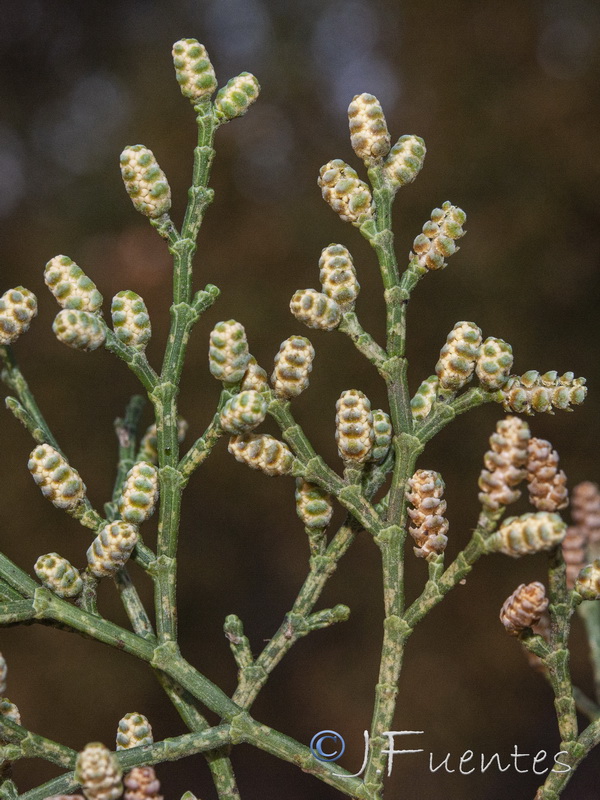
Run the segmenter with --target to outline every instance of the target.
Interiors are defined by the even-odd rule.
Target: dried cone
[[[296,481],[296,490],[295,494],[297,514],[306,528],[315,529],[324,529],[329,523],[333,514],[333,508],[331,497],[319,487],[299,477]]]
[[[12,343],[23,333],[27,331],[32,320],[37,315],[37,300],[34,294],[24,287],[20,286],[5,292],[0,298],[0,345],[7,345]]]
[[[342,244],[331,244],[323,249],[319,260],[320,278],[324,293],[338,304],[342,311],[342,313],[352,309],[361,288],[357,280],[356,272],[351,254]]]
[[[321,167],[318,182],[325,200],[343,221],[348,221],[355,225],[359,225],[372,216],[372,197],[368,186],[358,178],[356,171],[342,160],[336,158]]]
[[[374,440],[373,418],[370,402],[364,393],[358,390],[346,390],[340,397],[336,403],[336,438],[339,455],[345,462],[353,464],[362,464],[368,460],[372,451]]]
[[[384,175],[392,189],[396,191],[402,186],[413,182],[422,168],[426,152],[425,141],[416,135],[403,135],[392,148],[383,166]]]
[[[160,783],[156,776],[154,768],[146,766],[147,767],[135,767],[125,776],[124,781],[125,787],[124,800],[163,800],[163,796],[160,794],[161,788]]]
[[[577,579],[574,587],[584,600],[600,600],[600,559],[596,559],[592,564],[588,564],[580,573]]]
[[[117,750],[129,749],[152,744],[154,740],[151,726],[147,718],[143,715],[135,712],[127,713],[119,722],[116,738],[116,746]]]
[[[194,38],[177,40],[173,46],[172,52],[176,75],[182,94],[194,104],[210,97],[217,88],[216,76],[205,47]]]
[[[527,585],[522,584],[509,596],[503,605],[500,614],[500,619],[509,634],[517,635],[524,630],[531,627],[540,621],[541,616],[548,606],[548,600],[545,595],[545,586],[539,582],[533,582]]]
[[[501,391],[501,400],[505,410],[528,414],[539,413],[553,413],[553,407],[564,411],[571,406],[581,404],[587,395],[586,378],[575,378],[571,371],[559,377],[555,371],[548,372],[542,375],[534,369],[520,376],[510,376]]]
[[[440,357],[436,366],[436,371],[439,381],[439,385],[444,389],[455,391],[461,388],[469,382],[474,372],[482,339],[481,329],[472,322],[462,321],[455,324],[453,330],[449,333],[445,344],[440,352]]]
[[[600,491],[597,484],[587,481],[575,486],[572,493],[572,517],[584,535],[592,558],[600,557]]]
[[[40,556],[33,567],[37,576],[44,586],[52,591],[58,596],[64,598],[69,598],[77,596],[83,588],[83,583],[79,571],[71,565],[69,561],[56,553],[51,553]]]
[[[96,286],[78,265],[65,255],[59,255],[48,261],[45,268],[44,277],[46,284],[60,305],[64,308],[92,312],[96,312],[101,308],[103,299]]]
[[[479,499],[486,510],[495,511],[517,500],[521,493],[515,487],[524,480],[527,474],[525,468],[528,458],[528,443],[530,439],[529,426],[519,418],[510,416],[496,424],[496,431],[490,438],[490,450],[484,456],[484,467],[479,478]]]
[[[152,151],[141,144],[126,147],[120,155],[121,174],[126,190],[130,197],[136,210],[151,219],[157,219],[170,210],[171,206],[171,191],[165,175],[159,166]]]
[[[246,113],[250,105],[257,100],[260,90],[260,86],[255,76],[248,72],[244,72],[229,81],[224,87],[219,90],[215,99],[215,108],[218,118],[223,122],[229,121]]]
[[[578,526],[568,526],[562,545],[562,549],[563,559],[566,565],[566,581],[568,589],[573,589],[580,572],[587,563],[586,549],[587,537],[584,529]]]
[[[290,302],[290,309],[295,318],[314,329],[331,330],[335,329],[341,321],[342,311],[341,307],[330,297],[313,289],[296,290]]]
[[[432,375],[421,383],[414,396],[411,400],[411,409],[413,418],[421,420],[426,418],[430,414],[437,397],[439,386],[439,381],[437,375]]]
[[[78,754],[75,769],[75,780],[80,783],[85,795],[88,800],[117,800],[123,792],[123,786],[121,781],[122,771],[114,755],[102,743],[90,743]]]
[[[462,227],[466,220],[465,212],[446,201],[441,208],[434,209],[431,214],[431,220],[424,224],[422,234],[416,237],[413,244],[413,256],[421,268],[434,271],[445,268],[446,264],[445,259],[455,253],[458,249],[455,240],[463,236],[465,232]]]
[[[84,497],[86,488],[77,471],[73,469],[59,452],[48,444],[38,446],[31,452],[28,467],[36,484],[40,487],[42,494],[52,502],[56,507],[69,510],[75,508]]]
[[[442,499],[445,486],[440,474],[431,470],[417,470],[408,482],[409,490],[406,495],[408,501],[414,507],[407,510],[412,523],[408,530],[418,546],[413,549],[416,556],[429,559],[444,551],[447,543],[447,536],[449,525],[447,519],[443,516],[446,510],[446,501]]]
[[[278,396],[288,399],[297,396],[309,386],[309,375],[312,370],[312,364],[315,352],[311,343],[306,337],[294,336],[283,341],[275,358],[275,366],[271,378],[271,382],[275,392]]]
[[[531,438],[528,445],[528,458],[527,462],[529,495],[531,504],[541,511],[555,511],[565,508],[569,503],[565,472],[558,469],[559,456],[548,441],[536,438]]]
[[[503,522],[498,531],[490,536],[486,543],[488,552],[500,552],[513,557],[518,557],[543,551],[551,550],[560,545],[566,533],[566,525],[558,514],[546,512],[525,513],[519,517],[509,517]]]
[[[239,461],[255,469],[259,469],[269,476],[283,475],[289,472],[293,461],[293,455],[286,445],[268,434],[245,434],[231,438],[228,447],[230,453]]]
[[[355,95],[348,109],[349,126],[351,138],[351,144],[357,156],[362,159],[367,166],[371,166],[389,153],[391,141],[382,107],[376,97],[367,93]]]

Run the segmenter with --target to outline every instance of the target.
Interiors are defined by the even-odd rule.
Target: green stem
[[[357,532],[356,523],[349,521],[336,532],[324,555],[311,557],[311,569],[290,611],[285,617],[279,628],[260,654],[251,664],[246,664],[240,670],[240,682],[232,698],[235,703],[244,708],[250,708],[272,672],[298,639],[309,631],[302,629],[298,622],[306,619],[321,595],[327,581],[335,571],[338,563],[353,542]]]
[[[66,746],[39,735],[33,733],[9,719],[0,715],[0,741],[14,744],[19,746],[20,758],[39,758],[63,767],[73,767],[77,752]]]
[[[361,326],[355,313],[353,312],[347,312],[343,316],[338,328],[338,330],[348,335],[355,345],[358,351],[362,353],[378,370],[381,370],[387,358],[386,352]]]
[[[593,670],[596,702],[600,703],[600,602],[596,601],[584,601],[578,607],[578,613],[584,621],[590,652],[590,658]]]
[[[429,441],[457,416],[485,403],[494,401],[499,402],[501,398],[501,392],[486,392],[482,387],[473,387],[452,400],[444,403],[436,404],[433,414],[426,418],[415,430],[415,434],[423,444]]]
[[[144,353],[136,349],[125,344],[117,337],[113,331],[106,327],[106,331],[105,348],[123,360],[140,381],[148,393],[152,392],[158,381],[158,377],[150,365]]]
[[[230,725],[223,724],[198,733],[191,733],[158,742],[152,745],[118,751],[114,754],[124,771],[128,771],[137,766],[158,764],[167,761],[174,761],[194,754],[213,750],[226,744],[230,737]],[[79,788],[80,784],[76,780],[72,771],[18,796],[20,800],[43,800],[50,796],[59,794],[70,793]],[[69,766],[74,767],[75,758]]]
[[[8,346],[0,346],[0,359],[5,363],[1,375],[1,379],[10,389],[16,393],[21,404],[28,416],[33,422],[35,430],[42,430],[44,437],[44,441],[51,445],[60,452],[59,446],[48,427],[38,407],[32,392],[18,366],[12,348]]]
[[[218,411],[202,436],[197,439],[189,450],[181,459],[178,465],[178,469],[182,476],[187,481],[196,468],[200,466],[206,459],[223,434],[219,421],[220,415]]]

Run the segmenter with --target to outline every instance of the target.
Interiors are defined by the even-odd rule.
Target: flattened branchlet
[[[587,628],[598,686],[600,673],[597,602],[600,598],[600,489],[589,481],[573,489],[571,527],[561,514],[569,502],[568,482],[553,446],[520,417],[571,409],[586,399],[586,380],[570,372],[513,372],[513,347],[502,338],[484,335],[475,322],[457,321],[434,363],[407,365],[407,307],[419,282],[433,284],[466,233],[466,213],[448,200],[435,208],[415,239],[406,265],[398,264],[391,227],[392,205],[401,188],[412,184],[425,163],[425,142],[413,133],[392,137],[379,99],[367,92],[354,96],[348,111],[350,143],[361,165],[330,157],[316,179],[326,202],[346,225],[335,238],[363,236],[373,249],[384,287],[385,337],[381,342],[362,326],[360,283],[368,264],[356,263],[347,244],[334,242],[317,249],[320,288],[296,289],[290,303],[290,330],[270,365],[260,365],[250,351],[251,329],[232,317],[226,299],[220,299],[220,319],[204,337],[204,376],[218,396],[200,431],[179,414],[179,390],[192,328],[220,296],[216,285],[195,286],[192,260],[201,224],[214,196],[208,185],[217,129],[245,114],[260,95],[258,79],[245,71],[220,86],[206,48],[194,39],[181,39],[172,46],[175,76],[197,119],[198,137],[188,206],[180,226],[171,217],[171,188],[152,151],[143,145],[126,146],[120,157],[121,176],[134,207],[163,239],[173,261],[171,320],[161,364],[151,364],[146,351],[151,334],[150,311],[136,290],[119,288],[117,274],[104,276],[113,293],[108,326],[94,281],[67,255],[51,257],[42,274],[60,308],[52,327],[59,341],[86,353],[104,347],[132,371],[142,387],[116,421],[118,456],[112,493],[102,508],[95,508],[77,469],[71,465],[36,402],[13,352],[37,315],[37,298],[23,286],[8,288],[0,298],[0,352],[8,407],[35,439],[27,466],[43,495],[92,534],[70,560],[40,543],[41,554],[32,570],[0,555],[0,624],[43,622],[114,646],[151,667],[191,733],[154,741],[151,720],[139,711],[115,710],[116,750],[94,741],[77,753],[28,729],[28,697],[20,709],[7,697],[0,698],[0,795],[13,800],[21,790],[7,772],[22,758],[34,756],[59,765],[64,773],[26,793],[27,800],[40,800],[80,789],[89,800],[163,800],[159,762],[204,753],[219,800],[240,797],[234,771],[236,744],[243,742],[287,761],[346,796],[363,800],[380,800],[386,780],[387,750],[372,745],[360,776],[324,766],[303,743],[257,720],[250,708],[273,671],[299,638],[348,619],[350,609],[343,602],[322,609],[319,597],[356,537],[368,537],[381,554],[384,621],[379,676],[375,686],[370,742],[384,742],[395,724],[396,691],[406,644],[413,629],[483,558],[528,557],[535,571],[548,565],[548,580],[508,586],[500,621],[528,652],[531,665],[550,681],[563,753],[573,770],[547,773],[535,800],[557,800],[579,761],[600,741],[599,705],[572,684],[568,656],[570,620],[577,608]],[[297,531],[272,530],[272,536],[307,536],[306,579],[277,630],[263,643],[249,640],[240,617],[230,613],[222,625],[238,671],[238,684],[231,696],[181,656],[179,647],[177,587],[179,535],[201,537],[203,552],[210,554],[212,530],[180,530],[181,495],[216,447],[233,456],[236,482],[251,477],[245,466],[274,478],[298,516]],[[448,549],[454,475],[442,476],[422,451],[458,414],[494,402],[509,413],[496,424],[473,497],[479,512],[470,531],[453,527]],[[358,376],[349,374],[333,408],[308,381],[323,368],[317,353],[323,332],[345,333],[374,368],[383,388],[374,410]],[[341,461],[331,468],[294,416],[294,404],[314,402],[315,413],[328,418]],[[114,622],[104,607],[102,590],[117,589],[128,619],[126,626]],[[414,600],[405,598],[404,572],[413,569],[421,576],[422,589]],[[507,510],[523,493],[534,510],[508,516]],[[138,578],[153,588],[152,613],[138,591]],[[0,695],[7,690],[8,664],[0,654]],[[295,331],[297,321],[311,329],[311,340]],[[153,416],[141,423],[145,399]],[[581,730],[576,709],[591,721]],[[156,541],[149,518],[157,511]],[[354,591],[373,591],[361,580]],[[82,713],[94,715],[89,699]]]

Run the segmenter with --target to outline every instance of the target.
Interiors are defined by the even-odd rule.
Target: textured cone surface
[[[8,700],[8,698],[0,698],[0,715],[21,726],[21,716],[19,710],[16,705]]]
[[[578,526],[571,526],[567,528],[565,537],[562,543],[562,548],[563,558],[566,565],[566,581],[568,589],[573,589],[580,572],[587,563],[586,551],[587,537],[584,530]]]
[[[171,191],[165,175],[159,166],[152,151],[140,144],[126,147],[121,154],[120,158],[121,174],[127,191],[137,211],[150,218],[157,218],[168,212],[171,206]]]
[[[126,714],[119,722],[116,738],[116,750],[122,750],[152,744],[154,740],[151,726],[148,720],[144,715],[134,712]]]
[[[482,386],[487,390],[491,391],[499,389],[506,384],[513,364],[512,347],[504,340],[493,337],[488,337],[481,346],[476,365],[476,374]]]
[[[424,139],[414,135],[403,135],[392,148],[384,164],[384,175],[388,182],[395,190],[414,181],[423,166],[426,150]]]
[[[510,416],[496,424],[496,431],[490,438],[490,449],[484,456],[484,467],[479,478],[479,499],[484,508],[494,511],[516,501],[521,493],[515,487],[525,479],[527,473],[525,469],[528,458],[528,445],[530,438],[529,426],[519,418]]]
[[[566,532],[566,525],[558,514],[544,512],[523,514],[519,517],[509,517],[502,524],[499,530],[487,540],[488,552],[500,552],[513,557],[518,557],[543,551],[552,550],[562,542]]]
[[[59,255],[47,262],[44,274],[46,284],[60,305],[64,308],[92,312],[98,311],[102,307],[103,298],[96,286],[78,265],[65,255]]]
[[[106,333],[103,323],[96,315],[83,311],[64,309],[58,313],[53,324],[53,330],[58,339],[65,344],[76,349],[87,351],[93,351],[102,345],[105,341]]]
[[[217,323],[210,335],[209,358],[209,366],[212,376],[226,383],[237,383],[242,380],[247,369],[250,356],[248,349],[248,344],[244,327],[233,319]]]
[[[262,391],[268,388],[268,380],[266,371],[261,367],[258,364],[254,356],[250,355],[247,368],[242,381],[241,388],[243,391],[247,390]]]
[[[283,341],[275,358],[275,364],[271,379],[272,386],[277,395],[284,398],[291,398],[297,396],[309,386],[309,375],[312,370],[312,364],[315,352],[311,343],[306,337],[294,336]]]
[[[341,218],[354,224],[360,224],[372,215],[372,197],[368,186],[360,180],[354,169],[340,159],[335,159],[321,167],[318,183],[322,191],[323,198]]]
[[[7,345],[12,343],[23,333],[27,331],[32,320],[37,315],[37,300],[34,294],[24,287],[20,286],[5,292],[0,298],[0,345]]]
[[[385,458],[389,451],[391,444],[393,432],[391,421],[389,415],[381,409],[373,410],[373,425],[374,435],[373,448],[369,459],[374,462],[380,462]]]
[[[333,514],[333,508],[331,497],[316,485],[306,481],[299,477],[296,482],[296,490],[295,494],[297,514],[306,528],[315,529],[321,529],[327,527]]]
[[[125,776],[124,781],[125,787],[124,800],[163,800],[160,783],[156,776],[155,770],[151,767],[135,767]]]
[[[529,440],[527,468],[528,472],[528,485],[530,501],[539,511],[556,511],[567,507],[569,501],[565,472],[558,469],[559,456],[548,441],[536,438]]]
[[[451,205],[447,200],[441,208],[437,208],[432,211],[431,218],[423,227],[423,231],[413,242],[413,255],[422,269],[433,270],[443,269],[446,265],[445,259],[455,253],[458,248],[455,243],[456,239],[462,237],[465,232],[462,227],[466,219],[466,214],[459,208]]]
[[[580,572],[575,584],[575,590],[586,600],[600,600],[600,559],[596,559],[592,564],[589,564]]]
[[[138,456],[138,460],[148,462],[154,464],[158,464],[158,451],[157,428],[154,422],[146,431],[140,443],[140,448]],[[178,443],[182,443],[187,432],[188,424],[183,418],[178,417],[177,424]]]
[[[87,551],[87,558],[90,571],[97,577],[111,576],[127,562],[137,542],[138,534],[135,526],[123,521],[117,521],[108,524],[102,529]]]
[[[436,368],[439,384],[442,388],[455,391],[461,388],[469,382],[473,374],[479,353],[482,337],[480,328],[472,322],[463,321],[457,323],[447,337],[446,343],[442,348]]]
[[[260,86],[255,76],[248,72],[244,72],[239,75],[231,79],[223,88],[219,90],[215,99],[215,107],[218,117],[225,121],[228,121],[245,114],[251,104],[255,102],[258,97],[260,90]]]
[[[539,582],[533,582],[527,585],[522,584],[509,596],[503,605],[500,614],[500,620],[509,633],[516,635],[525,629],[529,628],[538,623],[543,613],[548,608],[548,600],[545,595],[545,586]]]
[[[443,552],[446,546],[449,524],[444,515],[446,508],[446,501],[442,499],[445,486],[440,474],[431,470],[417,470],[408,482],[407,500],[414,507],[407,510],[412,523],[408,530],[418,546],[414,548],[415,555],[426,558]]]
[[[357,280],[355,267],[350,253],[342,244],[331,244],[323,249],[319,260],[320,278],[323,289],[323,293],[335,301],[344,312],[352,309],[360,290],[360,286]]]
[[[151,516],[154,512],[159,490],[158,472],[155,466],[149,462],[142,461],[135,464],[127,473],[118,507],[121,518],[132,525],[139,525]]]
[[[520,376],[511,375],[502,389],[501,399],[505,410],[528,414],[539,413],[553,413],[553,407],[564,411],[571,406],[581,404],[587,395],[586,378],[574,378],[573,373],[566,373],[558,378],[556,371],[541,375],[536,371],[532,370]]]
[[[433,375],[422,382],[414,396],[411,400],[411,410],[413,418],[420,420],[427,418],[431,412],[439,390],[439,381],[437,375]]]
[[[346,390],[340,397],[336,403],[336,440],[340,457],[346,462],[361,464],[368,460],[372,452],[374,441],[373,416],[370,402],[363,392],[356,390]]]
[[[217,88],[216,76],[205,47],[196,40],[197,39],[181,39],[174,43],[172,51],[173,59],[176,75],[182,94],[192,102],[196,103],[211,96]]]
[[[264,421],[267,411],[267,402],[262,394],[254,390],[250,390],[241,392],[229,400],[224,407],[220,416],[220,426],[227,432],[233,434],[241,434],[251,431]]]
[[[34,566],[36,574],[42,584],[59,596],[65,598],[75,597],[82,591],[83,583],[79,571],[71,565],[69,561],[56,553],[49,553],[38,558]]]
[[[338,304],[324,293],[320,293],[313,289],[297,290],[290,301],[290,310],[295,317],[309,327],[315,329],[332,330],[338,326],[341,320],[342,310]]]
[[[596,548],[600,549],[600,490],[597,484],[587,481],[575,486],[572,492],[572,516],[586,538],[586,543],[593,552]]]
[[[139,295],[132,291],[125,290],[118,293],[112,300],[111,311],[114,332],[119,340],[126,344],[141,350],[145,348],[151,337],[151,327],[150,320],[145,302]]]
[[[59,508],[69,509],[75,507],[85,495],[86,488],[77,471],[72,468],[61,454],[50,445],[44,444],[38,446],[31,452],[28,467],[36,484],[40,487],[43,495]]]
[[[371,165],[389,153],[391,141],[382,107],[376,97],[367,93],[355,95],[348,109],[348,113],[351,144],[357,156],[363,160],[366,165]]]
[[[88,800],[117,800],[123,792],[122,771],[114,755],[101,743],[90,743],[78,754],[75,769],[75,780],[81,784],[84,793]]]
[[[5,659],[0,652],[0,695],[3,695],[6,690],[7,686],[7,664]]]
[[[292,453],[284,443],[267,434],[244,434],[246,435],[231,437],[228,448],[230,453],[239,461],[246,464],[252,468],[260,470],[270,476],[283,475],[290,471],[293,459]]]

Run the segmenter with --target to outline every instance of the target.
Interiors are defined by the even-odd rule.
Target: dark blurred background
[[[248,115],[219,130],[212,182],[217,195],[203,227],[198,248],[196,288],[213,281],[224,293],[193,332],[181,396],[181,410],[190,424],[189,444],[212,416],[220,385],[207,372],[207,340],[214,323],[232,317],[244,322],[252,351],[267,371],[282,339],[306,332],[287,310],[295,288],[318,287],[318,254],[330,242],[343,242],[353,252],[362,288],[357,307],[363,325],[381,340],[383,307],[375,258],[356,230],[343,222],[323,203],[315,181],[321,164],[337,156],[358,165],[348,142],[346,109],[354,94],[368,90],[382,100],[393,139],[407,132],[423,136],[429,148],[424,171],[397,199],[395,215],[400,265],[433,207],[448,199],[466,209],[468,233],[446,271],[428,276],[415,291],[409,314],[411,389],[433,371],[439,349],[456,320],[468,319],[513,344],[516,370],[570,370],[589,379],[589,399],[574,412],[531,418],[532,431],[555,444],[571,483],[600,479],[597,363],[600,233],[598,204],[599,58],[600,7],[591,0],[486,1],[252,0],[112,1],[2,0],[0,35],[0,191],[1,291],[22,282],[39,296],[40,314],[14,351],[51,425],[98,508],[111,493],[116,451],[113,422],[138,386],[124,365],[105,352],[79,353],[60,345],[50,330],[57,307],[43,283],[43,266],[52,256],[65,252],[86,270],[109,301],[118,290],[133,289],[146,299],[154,325],[149,357],[157,367],[168,325],[169,259],[163,242],[133,209],[122,186],[117,160],[123,146],[140,142],[153,149],[172,186],[176,222],[183,215],[195,136],[193,113],[174,80],[170,46],[178,37],[197,37],[209,50],[221,84],[244,69],[257,74],[263,93]],[[499,606],[519,583],[545,578],[545,556],[514,560],[492,555],[422,623],[409,643],[395,726],[426,733],[397,746],[425,748],[425,754],[399,757],[386,795],[407,800],[533,798],[539,778],[529,773],[430,774],[427,752],[438,762],[449,752],[454,769],[465,749],[488,755],[559,750],[551,693],[498,622]],[[223,441],[190,484],[184,500],[179,589],[183,654],[228,692],[235,687],[235,668],[221,626],[227,613],[240,614],[256,653],[276,629],[305,577],[308,544],[293,507],[293,480],[268,478],[232,460]],[[329,584],[319,607],[348,603],[351,620],[299,642],[273,675],[253,708],[257,718],[305,742],[323,728],[338,730],[348,742],[342,765],[355,772],[362,760],[362,732],[369,725],[381,638],[382,602],[377,548],[362,534]],[[90,739],[112,744],[119,717],[134,709],[150,717],[157,740],[185,730],[145,666],[120,653],[70,634],[35,626],[1,631],[0,644],[10,668],[8,691],[30,729],[80,749]],[[31,573],[37,555],[55,550],[83,567],[89,532],[44,501],[26,470],[30,437],[8,413],[2,411],[0,476],[2,549]],[[334,404],[342,389],[361,388],[377,408],[386,402],[378,376],[341,333],[309,332],[317,352],[310,389],[293,404],[297,418],[331,465],[340,468],[333,437]],[[485,407],[459,420],[434,441],[418,465],[441,471],[447,484],[451,556],[464,546],[478,514],[477,477],[500,407]],[[339,794],[291,766],[242,745],[233,753],[243,800],[334,798]],[[205,800],[215,797],[205,761],[199,756],[157,769],[168,800],[190,790]],[[596,798],[600,753],[587,759],[563,796],[568,800]],[[59,773],[53,766],[28,760],[14,768],[21,792]],[[592,691],[585,642],[577,619],[573,636],[573,672],[578,685]],[[408,554],[409,594],[415,596],[425,580],[425,565]],[[112,586],[101,586],[101,610],[126,624]],[[132,568],[150,605],[149,582]]]

